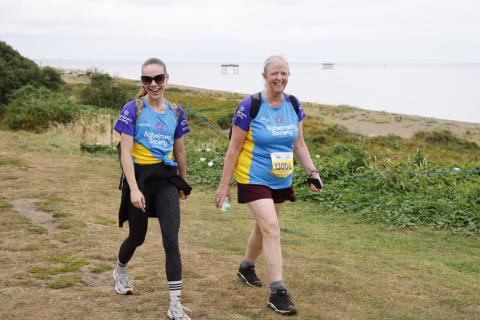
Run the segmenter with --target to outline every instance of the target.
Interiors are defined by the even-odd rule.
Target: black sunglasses
[[[144,85],[151,85],[152,81],[154,80],[156,84],[161,84],[165,81],[166,77],[166,74],[159,74],[152,77],[148,76],[141,76],[141,80]]]

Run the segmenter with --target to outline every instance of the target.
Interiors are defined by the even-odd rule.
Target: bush
[[[346,167],[348,168],[350,172],[354,172],[360,169],[368,167],[369,163],[369,155],[364,149],[360,147],[355,145],[345,144],[339,144],[333,146],[331,150],[331,156],[341,156],[349,158],[344,162]]]
[[[74,120],[79,111],[79,106],[69,100],[61,94],[53,91],[44,87],[36,88],[31,85],[27,85],[16,91],[9,97],[10,102],[5,109],[5,120],[9,128],[15,130],[19,130],[42,131],[48,128],[51,124],[58,123],[68,123]]]
[[[447,130],[441,130],[443,131],[422,132],[418,132],[415,134],[415,138],[421,140],[423,139],[426,142],[432,145],[439,145],[446,146],[452,149],[460,151],[469,150],[476,150],[480,147],[474,142],[469,141],[456,137],[454,134]]]
[[[297,197],[300,201],[316,202],[339,213],[352,214],[364,221],[384,224],[389,227],[400,228],[411,228],[426,226],[437,229],[443,229],[470,234],[480,234],[480,203],[478,196],[480,192],[480,171],[475,168],[452,169],[436,167],[425,161],[426,157],[421,149],[417,150],[415,157],[411,162],[393,162],[387,159],[373,163],[362,156],[363,152],[349,146],[341,145],[334,148],[331,155],[314,161],[325,183],[324,191],[316,194],[309,192],[304,183],[306,175],[301,168],[296,168],[294,178]],[[360,170],[351,170],[362,161],[365,166]]]
[[[217,118],[217,123],[222,129],[226,129],[230,128],[231,122],[232,124],[232,119],[234,114],[232,112],[231,114],[220,116],[222,117]]]
[[[51,67],[45,67],[41,69],[40,84],[45,87],[54,90],[58,90],[63,83],[63,81],[60,76],[59,72],[55,69]]]
[[[36,86],[44,86],[51,89],[57,89],[63,82],[58,74],[53,68],[48,67],[40,69],[35,62],[24,57],[11,47],[4,42],[0,41],[0,105],[8,103],[8,95],[20,88],[27,83]]]
[[[327,138],[324,134],[318,133],[316,133],[309,139],[313,142],[311,143],[320,144],[326,144],[327,140]]]
[[[80,95],[81,103],[86,104],[93,105],[104,108],[109,108],[118,109],[125,104],[129,97],[129,88],[126,88],[116,83],[112,77],[108,74],[103,73],[96,71],[89,72],[91,83],[81,91]]]

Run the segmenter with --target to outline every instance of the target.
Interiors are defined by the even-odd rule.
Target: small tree
[[[43,86],[52,89],[57,89],[63,83],[59,75],[54,69],[47,67],[42,69],[33,61],[24,57],[5,42],[0,41],[0,105],[8,103],[8,95],[26,84],[30,84],[36,86]]]
[[[60,76],[59,72],[55,69],[47,66],[41,69],[40,83],[41,85],[53,90],[58,90],[63,83],[63,81]]]
[[[117,109],[125,103],[129,96],[127,90],[115,82],[115,80],[108,74],[99,72],[95,70],[95,71],[89,73],[91,82],[80,94],[80,99],[83,104],[93,105],[104,108],[110,108]]]

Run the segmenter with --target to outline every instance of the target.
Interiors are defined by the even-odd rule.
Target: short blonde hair
[[[290,74],[288,61],[286,59],[283,55],[272,55],[268,57],[267,57],[264,63],[264,69],[263,67],[264,73],[265,74],[266,74],[268,66],[274,61],[276,60],[280,60],[284,62],[287,66],[289,73]]]

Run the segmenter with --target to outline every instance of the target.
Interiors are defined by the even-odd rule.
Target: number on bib
[[[293,152],[277,152],[275,153],[271,153],[272,166],[271,175],[280,178],[285,178],[292,174],[294,169],[293,160]]]

